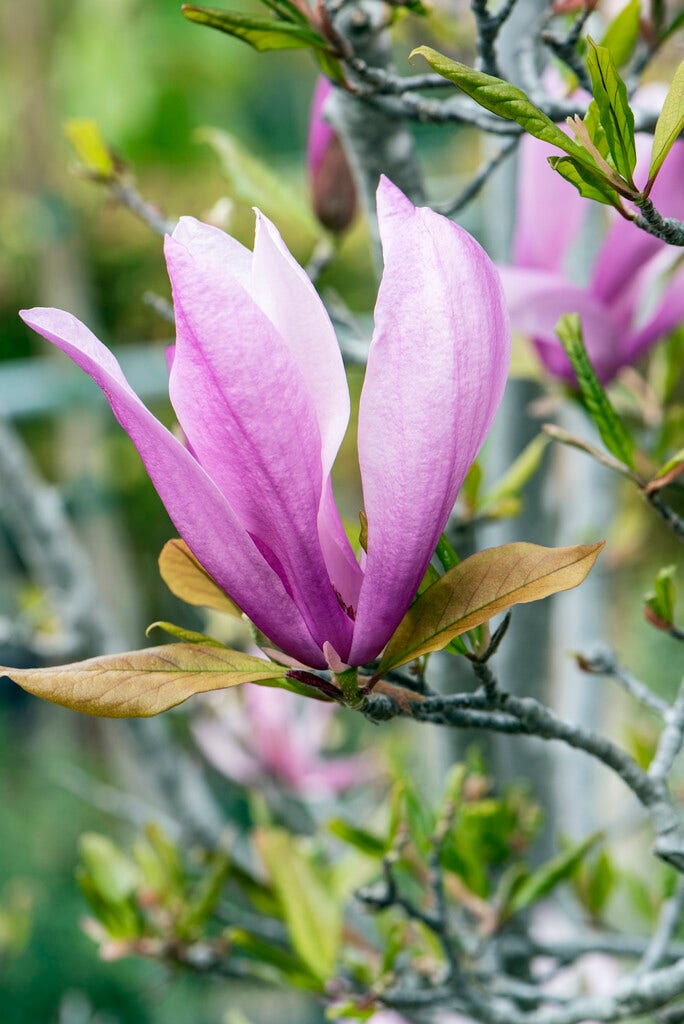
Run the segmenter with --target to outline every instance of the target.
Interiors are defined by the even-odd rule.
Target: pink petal
[[[361,571],[342,527],[330,487],[329,477],[332,466],[347,428],[350,410],[348,386],[340,350],[332,324],[320,298],[306,273],[292,257],[274,225],[257,210],[257,224],[250,291],[259,307],[267,315],[290,350],[292,357],[304,380],[320,429],[323,483],[322,498],[319,510],[319,529],[323,551],[328,569],[337,589],[347,604],[355,606],[361,582]]]
[[[368,527],[368,554],[354,632],[351,662],[360,665],[376,656],[398,624],[417,589],[468,470],[482,444],[502,397],[510,356],[510,337],[503,295],[496,270],[480,246],[458,226],[428,209],[418,209],[384,177],[378,189],[378,211],[385,266],[375,311],[375,328],[361,401],[359,424],[359,454]]]
[[[232,732],[225,716],[218,719],[202,717],[192,722],[191,729],[195,740],[205,756],[215,769],[227,777],[244,785],[251,785],[259,780],[259,762],[249,748],[247,737],[243,737]],[[237,718],[245,713],[234,701],[231,709]]]
[[[303,377],[319,423],[322,449],[322,461],[324,476],[329,473],[347,428],[350,411],[349,393],[341,354],[332,323],[320,298],[308,276],[291,255],[274,225],[258,211],[250,291],[257,304],[270,320],[291,352],[292,357]]]
[[[38,308],[20,313],[28,325],[71,357],[103,390],[117,419],[132,439],[161,498],[178,531],[205,569],[272,641],[310,665],[322,665],[321,653],[313,641],[298,610],[279,579],[260,554],[222,494],[189,452],[145,407],[129,386],[114,356],[86,327],[70,314],[58,310]]]
[[[554,332],[561,315],[568,313],[578,313],[581,319],[585,344],[599,379],[607,380],[615,373],[620,364],[619,354],[619,332],[609,309],[583,290],[572,285],[560,275],[511,267],[499,267],[500,273],[509,309],[513,330],[529,336],[534,342],[547,370],[555,376],[574,381],[574,373]]]
[[[185,215],[179,220],[172,237],[187,248],[201,265],[214,264],[219,271],[236,279],[245,289],[249,290],[252,276],[252,253],[234,238],[218,228]]]
[[[641,329],[631,334],[624,342],[622,364],[632,363],[651,347],[684,323],[684,266],[676,273],[665,289],[654,314]]]
[[[165,252],[173,291],[177,333],[175,357],[170,377],[170,394],[179,422],[201,465],[223,493],[264,556],[281,576],[317,643],[329,640],[344,651],[349,649],[351,622],[341,609],[327,571],[318,536],[318,518],[323,489],[320,432],[305,380],[283,338],[236,278],[218,271],[216,264],[195,259],[192,252],[174,239],[166,238]]]
[[[521,142],[518,169],[516,224],[513,246],[513,261],[516,266],[554,271],[560,271],[569,248],[587,211],[587,201],[548,164],[548,156],[559,155],[560,151],[530,136],[525,136]]]
[[[613,224],[605,239],[595,263],[592,278],[591,293],[603,302],[618,302],[625,288],[629,286],[634,277],[647,262],[665,249],[666,243],[634,226],[631,222],[615,215]],[[663,215],[684,219],[684,142],[676,142],[664,163],[653,187],[651,198],[657,208]],[[635,178],[640,187],[646,184],[653,138],[642,135],[637,135],[638,162]]]

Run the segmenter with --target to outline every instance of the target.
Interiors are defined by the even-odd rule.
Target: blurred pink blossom
[[[244,785],[251,785],[271,779],[301,797],[322,798],[337,794],[367,779],[371,771],[371,760],[363,756],[325,756],[324,750],[329,739],[336,710],[335,705],[301,698],[284,690],[249,685],[241,691],[221,694],[207,700],[207,711],[195,720],[192,729],[196,741],[211,764],[224,775]]]
[[[641,230],[611,210],[612,221],[584,287],[574,284],[567,270],[568,256],[576,243],[586,215],[595,207],[549,166],[546,158],[556,152],[546,144],[528,136],[522,140],[518,181],[517,212],[512,265],[500,268],[514,330],[530,336],[546,369],[556,377],[573,381],[574,374],[554,331],[561,314],[579,313],[586,346],[600,380],[608,383],[622,367],[631,364],[684,320],[684,265],[675,266],[682,252]],[[684,219],[684,142],[677,142],[669,154],[650,193],[655,206],[664,215]],[[637,136],[637,167],[634,180],[642,188],[647,178],[652,138]]]

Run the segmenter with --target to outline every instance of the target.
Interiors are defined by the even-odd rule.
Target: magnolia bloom
[[[315,88],[311,107],[307,148],[308,175],[313,209],[320,222],[331,232],[339,234],[348,229],[354,218],[357,206],[356,185],[342,143],[333,128],[324,118],[324,106],[333,88],[326,76],[319,76]]]
[[[341,355],[330,320],[310,280],[289,253],[274,226],[258,212],[254,253],[218,229],[184,217],[164,246],[173,293],[177,340],[170,376],[170,396],[187,448],[148,411],[128,384],[113,354],[70,314],[50,308],[22,312],[24,321],[70,356],[102,388],[116,416],[133,441],[176,528],[204,569],[268,638],[290,656],[316,669],[338,664],[363,665],[379,655],[415,595],[466,474],[484,440],[502,396],[510,355],[510,339],[503,295],[496,270],[484,251],[464,230],[428,209],[417,209],[390,181],[382,180],[378,192],[378,214],[385,261],[359,414],[359,455],[368,532],[365,564],[359,565],[343,529],[333,496],[330,473],[349,418],[349,395]]]
[[[371,764],[361,756],[323,756],[333,722],[336,705],[313,700],[302,700],[284,690],[252,686],[240,690],[214,695],[205,702],[205,711],[193,721],[192,732],[201,750],[218,771],[245,786],[271,780],[303,798],[313,799],[333,796],[367,779]]]
[[[513,248],[513,266],[500,268],[513,329],[531,337],[545,367],[553,375],[573,382],[574,374],[554,331],[558,320],[564,313],[580,314],[586,347],[601,381],[608,382],[622,366],[631,364],[684,320],[684,264],[668,275],[681,252],[634,226],[616,213],[595,261],[586,287],[577,287],[568,276],[566,264],[587,212],[594,206],[547,164],[547,157],[555,152],[547,145],[527,135],[522,141],[518,181],[517,217]],[[677,142],[664,163],[650,195],[656,207],[663,215],[684,218],[684,142]],[[638,159],[635,182],[643,187],[647,178],[652,139],[638,136]]]

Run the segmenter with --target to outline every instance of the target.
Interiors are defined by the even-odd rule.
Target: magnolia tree
[[[572,546],[541,547],[529,522],[523,539],[497,547],[463,544],[463,526],[512,514],[548,440],[577,448],[641,497],[658,530],[681,541],[681,326],[684,322],[684,63],[663,88],[639,88],[642,73],[684,22],[660,1],[595,14],[596,3],[472,5],[478,59],[474,67],[420,44],[409,59],[430,64],[430,73],[399,74],[392,68],[390,30],[400,14],[409,14],[413,41],[436,34],[421,2],[267,0],[262,16],[184,5],[186,18],[245,40],[257,50],[308,48],[323,70],[312,108],[308,168],[314,209],[324,229],[307,272],[290,253],[275,222],[257,209],[254,249],[190,215],[169,223],[141,195],[90,124],[71,125],[72,138],[87,172],[162,235],[174,306],[155,305],[175,323],[175,345],[168,351],[169,393],[178,426],[168,430],[135,395],[112,352],[69,312],[38,307],[21,313],[26,324],[64,352],[98,384],[136,448],[179,534],[160,553],[160,573],[173,594],[206,612],[206,633],[158,621],[173,642],[56,667],[4,669],[11,679],[36,696],[89,715],[147,718],[195,696],[186,743],[163,739],[173,813],[200,856],[157,824],[150,824],[130,855],[99,834],[83,837],[80,881],[94,913],[87,927],[107,958],[136,954],[207,975],[306,990],[319,999],[331,1019],[547,1024],[648,1019],[684,1021],[684,846],[675,763],[684,738],[684,685],[672,702],[634,676],[608,648],[576,654],[581,671],[617,680],[648,717],[651,732],[640,750],[624,748],[585,722],[566,721],[518,679],[499,678],[494,665],[514,608],[580,586],[604,548],[603,538],[561,537]],[[374,742],[349,738],[363,718],[377,724],[410,719],[401,736],[423,750],[425,722],[515,745],[523,736],[561,744],[592,760],[638,801],[639,815],[534,856],[542,819],[533,780],[493,780],[480,753],[470,748],[427,796],[397,752],[390,767]],[[485,495],[478,454],[497,414],[509,372],[512,330],[530,339],[547,392],[546,410],[579,405],[586,415],[588,441],[552,422]],[[336,298],[327,309],[315,283],[356,214],[358,198],[383,261],[370,346],[335,333],[349,318]],[[471,124],[503,141],[460,196],[445,205],[429,204],[409,120]],[[516,148],[520,154],[511,262],[501,266],[453,219]],[[351,416],[344,356],[367,362],[358,411],[358,455],[364,502],[355,529],[342,521],[330,475]],[[243,798],[240,822],[203,812],[187,783],[189,742]],[[681,656],[682,629],[675,625],[673,567],[659,570],[645,609],[664,660]],[[576,243],[597,204],[608,208],[592,266]],[[628,830],[642,836],[628,862],[615,858],[615,844]],[[507,24],[523,14],[527,28],[506,41]],[[159,733],[149,732],[149,759],[158,759]],[[223,137],[226,162],[240,159]]]

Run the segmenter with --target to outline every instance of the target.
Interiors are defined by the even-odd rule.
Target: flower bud
[[[319,221],[326,229],[335,234],[342,234],[349,228],[356,214],[357,202],[355,182],[340,139],[329,124],[323,118],[323,108],[332,88],[328,79],[320,77],[315,88],[311,110],[307,151],[307,160],[312,206]]]

